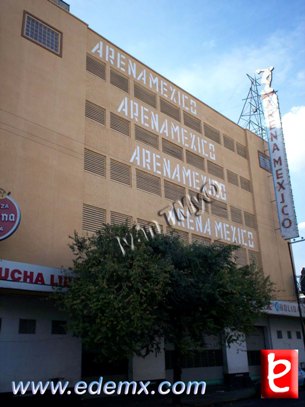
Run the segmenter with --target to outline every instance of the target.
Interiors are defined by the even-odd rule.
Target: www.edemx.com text
[[[166,395],[170,394],[179,395],[183,394],[188,395],[205,394],[206,386],[206,382],[202,381],[189,381],[187,382],[179,381],[172,383],[168,381],[162,381],[156,386],[152,386],[152,381],[138,381],[120,381],[116,382],[112,381],[104,381],[103,377],[100,377],[98,381],[92,381],[88,383],[84,381],[78,381],[75,385],[71,386],[69,381],[48,381],[44,382],[26,381],[12,382],[12,391],[14,395],[33,394],[31,395],[51,393],[53,395],[61,395],[68,394],[83,395],[87,394],[92,395],[155,395],[153,394]]]

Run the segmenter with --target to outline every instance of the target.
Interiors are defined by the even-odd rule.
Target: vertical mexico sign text
[[[262,80],[262,84],[266,84],[262,94],[262,101],[264,113],[269,139],[269,149],[275,194],[277,205],[278,217],[280,226],[281,234],[284,239],[291,239],[299,236],[293,198],[286,152],[277,94],[271,87],[271,74],[273,67],[258,71],[258,73],[263,73]]]

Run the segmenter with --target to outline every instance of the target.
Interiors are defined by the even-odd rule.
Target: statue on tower
[[[0,188],[0,200],[5,198],[10,195],[10,192],[6,192],[3,188]]]
[[[265,86],[262,92],[262,94],[266,94],[274,91],[275,90],[271,87],[272,77],[272,72],[274,68],[275,67],[271,67],[267,68],[261,69],[256,70],[257,75],[262,73],[261,82],[261,84],[264,84]]]

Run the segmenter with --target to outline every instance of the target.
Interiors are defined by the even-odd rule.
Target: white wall
[[[57,335],[51,334],[51,320],[66,320],[65,315],[59,311],[45,298],[40,298],[36,296],[14,295],[2,295],[0,301],[0,316],[2,323],[0,334],[0,392],[11,392],[11,381],[28,380],[42,381],[57,377],[61,377],[72,382],[79,380],[81,373],[81,343],[79,339],[68,335]],[[36,319],[36,334],[18,334],[19,318],[30,319]]]
[[[224,369],[225,373],[229,374],[233,374],[244,373],[249,371],[248,364],[247,352],[247,348],[244,335],[243,338],[238,342],[230,344],[225,346],[224,351],[225,360]]]
[[[272,349],[299,349],[299,363],[305,362],[305,356],[303,339],[297,339],[296,335],[296,331],[300,331],[302,336],[300,322],[299,318],[295,317],[273,316],[269,316],[269,324],[271,336],[272,345]],[[277,338],[277,332],[278,330],[282,331],[283,337],[282,339]],[[292,337],[291,339],[288,339],[287,331],[291,331]]]
[[[132,359],[132,365],[131,380],[164,380],[166,376],[165,369],[165,356],[163,340],[162,340],[160,352],[156,353],[157,352],[152,352],[144,358],[139,356],[134,356]]]

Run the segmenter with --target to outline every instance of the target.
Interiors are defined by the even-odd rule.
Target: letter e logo
[[[262,398],[298,398],[298,350],[260,350],[261,358],[261,392]]]

